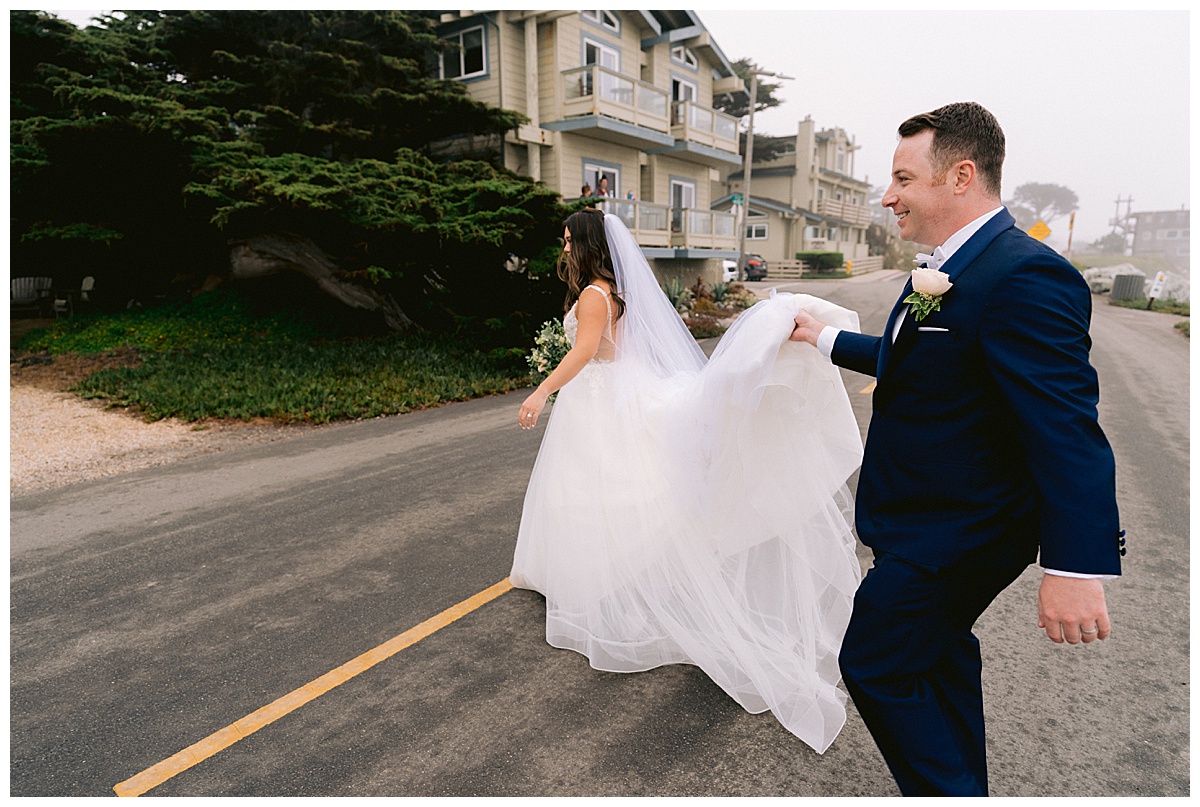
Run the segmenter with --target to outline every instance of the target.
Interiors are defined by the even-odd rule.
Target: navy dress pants
[[[1028,564],[967,562],[941,568],[915,564],[888,553],[879,553],[856,593],[854,607],[839,659],[844,682],[904,796],[986,796],[988,792],[979,642],[971,631],[974,623],[995,597],[1021,574]]]

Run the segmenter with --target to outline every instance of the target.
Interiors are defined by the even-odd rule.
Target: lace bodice
[[[613,313],[609,293],[599,286],[594,284],[588,286],[583,290],[594,289],[604,296],[608,313],[605,327],[593,361],[612,361],[615,356],[615,342],[613,338]],[[563,322],[565,332],[571,347],[575,345],[578,332],[578,322],[575,311],[579,301],[575,302],[564,317]]]

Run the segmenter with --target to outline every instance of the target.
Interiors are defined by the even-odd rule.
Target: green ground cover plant
[[[1171,299],[1155,299],[1150,310],[1163,313],[1186,316],[1190,316],[1190,302]],[[1110,300],[1110,304],[1133,309],[1147,310],[1148,300],[1145,298],[1130,300]]]
[[[185,302],[128,311],[115,316],[75,317],[29,334],[13,346],[25,350],[87,354],[125,352],[137,358],[130,366],[100,370],[73,388],[82,397],[103,400],[114,406],[132,407],[150,421],[172,417],[191,422],[220,419],[318,423],[375,417],[515,390],[530,383],[522,349],[479,350],[458,334],[417,333],[338,338],[301,315],[290,313],[256,315],[245,301],[230,293],[210,293]]]

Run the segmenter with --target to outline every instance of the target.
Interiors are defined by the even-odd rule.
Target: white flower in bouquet
[[[561,319],[552,319],[544,323],[535,338],[535,346],[527,358],[536,385],[540,384],[560,363],[570,349],[570,345]],[[557,392],[549,396],[549,401],[554,402]]]

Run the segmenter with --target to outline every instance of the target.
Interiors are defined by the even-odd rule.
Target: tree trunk
[[[392,297],[362,286],[340,280],[334,274],[337,269],[337,262],[309,239],[289,233],[271,233],[230,241],[230,267],[232,276],[237,279],[248,279],[276,274],[282,271],[293,271],[312,279],[321,290],[349,306],[380,312],[389,328],[399,331],[411,330],[417,326],[403,311]]]

